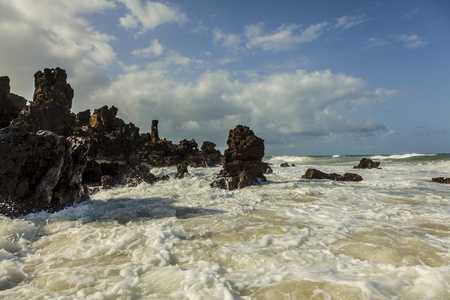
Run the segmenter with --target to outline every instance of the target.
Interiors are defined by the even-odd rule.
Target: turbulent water
[[[236,191],[228,191],[211,188],[208,183],[220,172],[220,167],[189,169],[191,175],[181,180],[172,179],[152,185],[143,184],[135,188],[122,187],[100,192],[84,203],[57,213],[38,213],[15,219],[0,217],[0,299],[450,299],[450,185],[430,182],[432,177],[450,177],[450,154],[429,155],[409,154],[385,156],[365,156],[381,163],[381,169],[362,170],[352,169],[363,156],[265,157],[265,161],[271,163],[274,173],[268,174],[266,183]],[[360,182],[337,182],[326,180],[304,180],[300,177],[311,167],[329,173],[358,172],[365,180]],[[175,175],[175,168],[152,169],[155,175]],[[282,162],[287,162],[295,167],[279,168]]]

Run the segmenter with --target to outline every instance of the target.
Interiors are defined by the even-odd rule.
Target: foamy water
[[[42,213],[29,215],[18,219],[0,218],[0,299],[448,299],[450,295],[450,186],[431,182],[432,177],[450,177],[450,155],[367,156],[381,161],[381,170],[352,170],[362,157],[354,156],[294,157],[269,157],[264,160],[271,163],[275,173],[267,175],[268,183],[235,191],[228,191],[211,188],[209,184],[221,168],[189,168],[190,176],[181,180],[174,179],[152,185],[143,184],[134,188],[123,187],[100,192],[89,201],[54,214]],[[301,176],[310,166],[325,172],[355,172],[365,179],[361,182],[337,182],[325,180],[302,180]],[[154,175],[175,174],[175,168],[152,169]],[[296,165],[288,168],[277,167],[284,162]]]

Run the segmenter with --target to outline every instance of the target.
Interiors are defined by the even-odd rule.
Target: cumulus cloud
[[[159,43],[158,39],[153,39],[150,43],[149,47],[141,49],[136,49],[131,52],[134,56],[149,57],[157,57],[161,55],[164,52],[165,48]]]
[[[226,48],[237,49],[240,45],[242,41],[241,40],[241,36],[237,34],[227,34],[223,33],[220,29],[216,28],[213,31],[213,40],[216,45],[218,45],[222,46]]]
[[[72,86],[82,87],[75,92],[82,97],[97,87],[107,84],[108,78],[102,73],[101,68],[106,68],[115,60],[116,54],[110,44],[115,37],[96,31],[81,15],[87,13],[101,13],[115,5],[112,1],[101,0],[91,1],[70,1],[48,0],[44,6],[41,1],[25,0],[17,1],[8,0],[0,2],[0,16],[1,20],[0,33],[2,40],[0,44],[0,53],[8,53],[0,61],[0,69],[11,78],[12,92],[19,90],[23,92],[22,95],[30,100],[33,92],[33,72],[48,67],[62,67],[68,72]]]
[[[151,119],[159,119],[162,136],[169,136],[176,142],[185,138],[195,138],[198,142],[210,140],[221,146],[225,142],[228,130],[239,124],[248,125],[269,143],[277,143],[288,138],[313,136],[326,139],[331,135],[352,133],[359,134],[386,131],[385,125],[370,119],[346,118],[337,112],[341,109],[356,109],[361,106],[383,101],[392,96],[395,91],[369,90],[367,83],[360,79],[342,74],[335,74],[328,70],[309,73],[303,70],[257,77],[251,82],[240,81],[227,71],[205,71],[193,82],[178,82],[153,66],[142,70],[133,70],[123,75],[109,87],[97,92],[90,100],[91,102],[108,98],[111,104],[117,106],[121,117],[136,124],[144,131],[149,131]]]
[[[118,0],[124,4],[129,11],[127,14],[119,19],[120,26],[127,29],[139,29],[139,33],[143,33],[150,29],[153,29],[162,24],[167,23],[175,23],[182,24],[187,20],[187,16],[176,7],[172,5],[160,3],[161,2],[145,1],[143,4],[141,0]]]

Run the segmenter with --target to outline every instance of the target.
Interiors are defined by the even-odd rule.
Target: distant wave
[[[411,153],[407,153],[409,154],[391,155],[385,156],[381,155],[377,155],[372,157],[372,159],[378,160],[387,159],[405,159],[414,157],[433,156],[437,156],[437,154],[427,154]]]
[[[267,162],[277,164],[281,162],[294,163],[300,163],[310,161],[315,159],[313,157],[303,156],[275,156],[266,160]]]
[[[338,158],[342,156],[343,155],[334,155],[331,157],[336,158]]]

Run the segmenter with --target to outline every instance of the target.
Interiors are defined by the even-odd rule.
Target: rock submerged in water
[[[224,151],[223,168],[216,180],[211,183],[211,186],[231,190],[243,188],[249,186],[258,184],[267,180],[264,174],[262,160],[264,156],[264,140],[256,136],[250,128],[246,126],[239,125],[234,129],[229,131],[229,134],[227,142],[228,148]]]
[[[358,165],[359,166],[355,166],[352,168],[357,169],[369,169],[376,168],[381,169],[379,168],[380,162],[375,162],[370,159],[364,158],[363,157]]]
[[[302,177],[302,179],[325,179],[339,181],[362,181],[363,179],[360,175],[352,173],[345,173],[344,175],[340,175],[335,173],[325,173],[315,169],[311,168],[309,168]]]
[[[434,182],[446,184],[450,184],[450,178],[438,177],[434,178],[432,178],[433,183]]]

